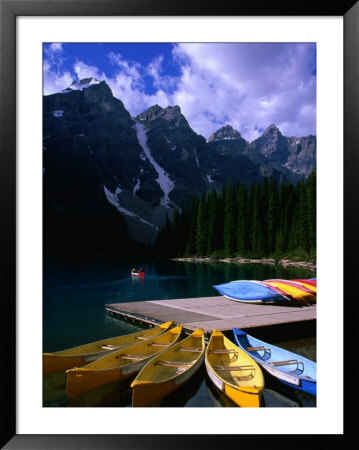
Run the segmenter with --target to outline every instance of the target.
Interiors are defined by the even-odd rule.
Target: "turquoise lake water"
[[[308,270],[295,268],[260,264],[192,263],[169,261],[158,261],[154,262],[133,260],[126,262],[90,262],[86,263],[68,262],[45,263],[43,273],[43,352],[52,352],[109,337],[131,333],[140,330],[138,326],[110,316],[106,313],[105,305],[109,303],[178,298],[213,296],[219,295],[213,285],[240,279],[251,279],[262,280],[272,278],[308,278],[315,277],[314,273]],[[71,401],[67,398],[65,390],[66,376],[62,374],[54,374],[44,378],[43,387],[43,406],[131,406],[131,398],[130,381],[105,387]],[[203,369],[182,388],[164,400],[162,406],[208,407],[235,406],[211,385]],[[316,399],[283,387],[274,378],[267,376],[264,399],[266,406],[315,406]],[[282,345],[315,360],[316,340],[314,336],[297,341],[283,341]],[[130,272],[133,267],[142,267],[146,273],[145,279],[132,279]]]

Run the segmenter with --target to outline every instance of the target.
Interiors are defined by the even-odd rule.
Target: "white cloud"
[[[52,43],[50,46],[50,51],[55,52],[61,52],[63,51],[62,44],[60,43]]]
[[[121,54],[112,52],[107,55],[113,69],[111,75],[105,73],[99,68],[78,60],[73,67],[73,73],[79,78],[94,77],[107,82],[115,97],[119,98],[134,117],[156,103],[162,107],[178,104],[193,130],[206,137],[228,122],[249,141],[258,137],[269,124],[275,123],[285,135],[298,137],[316,133],[316,99],[315,46],[305,44],[212,44],[192,43],[174,45],[172,53],[173,59],[180,69],[180,75],[175,77],[165,73],[163,55],[159,55],[146,66],[141,65],[138,61],[125,60]],[[61,44],[53,44],[46,49],[44,63],[44,93],[56,92],[69,86],[73,80],[70,71],[63,69],[64,53]],[[151,90],[147,87],[150,79],[152,83]]]
[[[74,64],[73,69],[77,76],[77,79],[80,80],[86,78],[92,78],[101,79],[105,75],[102,73],[100,73],[99,69],[96,67],[88,65],[82,61],[79,60]]]
[[[174,96],[191,125],[200,133],[207,137],[220,124],[231,123],[249,142],[260,135],[259,130],[274,122],[281,130],[283,134],[292,135],[315,134],[315,80],[312,51],[313,47],[308,45],[276,44],[247,44],[243,45],[229,44],[180,44],[174,47],[173,55],[182,65],[182,76]],[[211,116],[207,115],[210,110]]]

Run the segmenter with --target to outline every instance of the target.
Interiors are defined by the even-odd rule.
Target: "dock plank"
[[[177,323],[182,323],[185,329],[192,330],[201,327],[207,334],[216,328],[223,332],[232,330],[233,327],[243,328],[247,329],[264,326],[306,322],[316,320],[316,305],[301,307],[243,303],[230,300],[223,296],[143,301],[125,303],[115,303],[104,305],[109,313],[127,318],[133,318],[148,323],[155,323],[173,320]]]

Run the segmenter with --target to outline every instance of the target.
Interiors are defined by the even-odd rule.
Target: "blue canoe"
[[[289,302],[290,299],[279,293],[276,290],[269,287],[259,281],[249,280],[240,280],[236,281],[232,281],[228,283],[213,286],[219,293],[232,300],[243,302],[256,303],[268,303]]]
[[[312,395],[316,397],[316,363],[302,356],[297,354],[257,339],[251,336],[239,329],[233,328],[234,337],[238,346],[248,354],[268,372],[286,385]]]

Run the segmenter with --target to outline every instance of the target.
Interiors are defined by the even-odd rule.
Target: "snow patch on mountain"
[[[154,159],[147,144],[146,127],[135,118],[135,127],[139,143],[143,149],[146,156],[149,161],[157,172],[158,176],[156,180],[164,194],[163,198],[161,200],[161,204],[167,208],[169,207],[169,194],[174,188],[174,182],[170,179],[168,175],[165,171]]]
[[[151,223],[143,219],[143,218],[136,214],[121,206],[117,195],[121,190],[118,193],[117,188],[115,193],[113,193],[107,189],[105,185],[104,186],[104,191],[107,199],[112,205],[116,207],[117,210],[123,214],[136,219],[145,224],[154,228],[158,231],[158,227],[155,226]]]
[[[134,195],[136,195],[136,193],[140,188],[140,180],[138,177],[136,185],[134,186],[133,191]]]
[[[99,84],[100,82],[99,80],[92,78],[88,78],[77,82],[74,81],[68,88],[62,91],[63,94],[65,94],[70,92],[74,90],[78,90],[82,91],[82,90],[87,88],[93,85]]]
[[[199,164],[199,162],[197,154],[196,148],[194,148],[194,152],[196,161],[198,168],[200,167]]]

